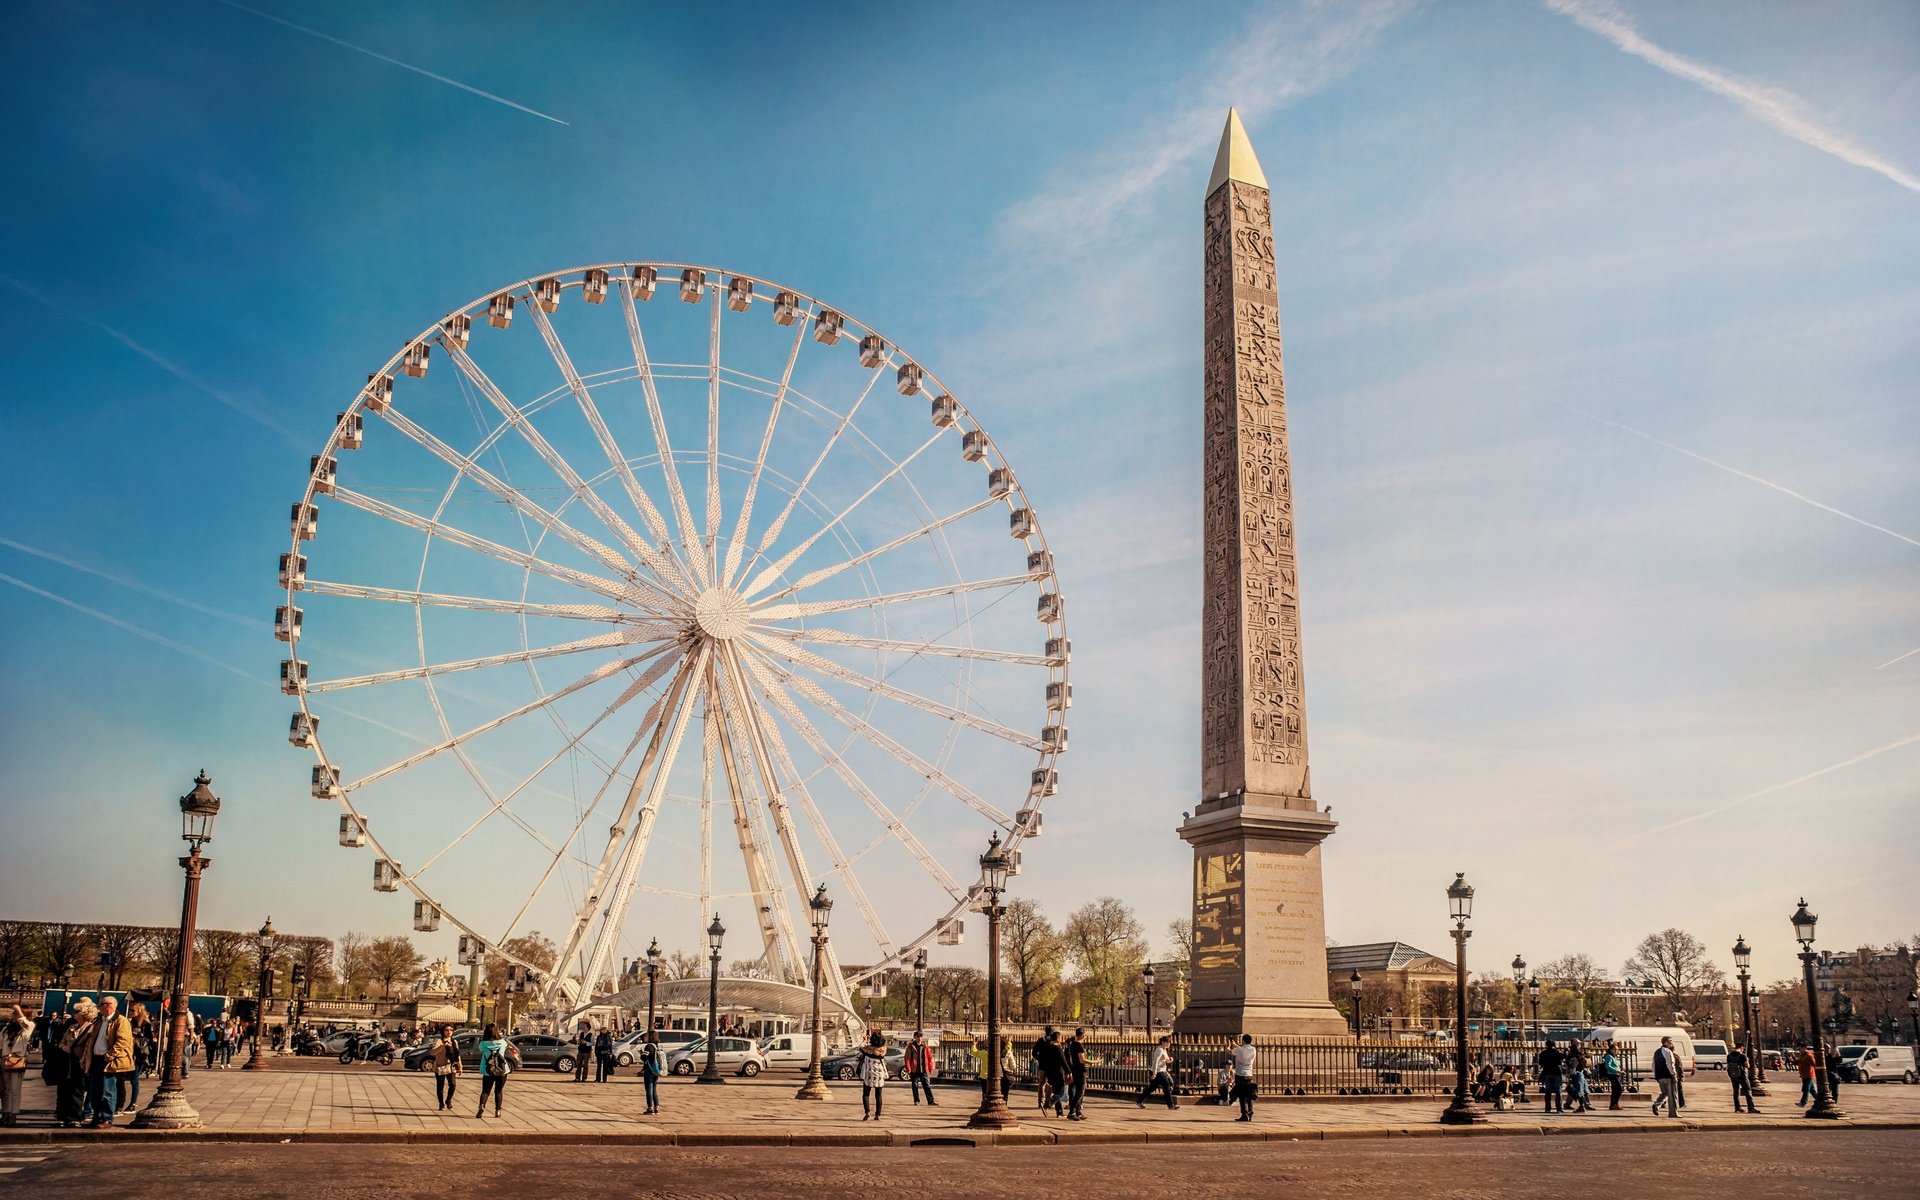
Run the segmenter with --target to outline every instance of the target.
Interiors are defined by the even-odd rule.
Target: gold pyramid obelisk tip
[[[1268,184],[1236,109],[1230,108],[1206,192],[1209,196],[1229,179],[1266,189]]]

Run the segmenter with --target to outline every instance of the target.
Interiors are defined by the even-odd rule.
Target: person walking
[[[885,1036],[877,1031],[870,1035],[867,1046],[862,1047],[859,1065],[859,1075],[862,1087],[863,1121],[879,1119],[881,1115],[884,1087],[887,1075],[885,1045]]]
[[[1816,1061],[1810,1047],[1802,1045],[1796,1058],[1796,1064],[1802,1087],[1800,1098],[1796,1103],[1796,1107],[1805,1107],[1816,1095]]]
[[[932,1051],[922,1032],[916,1030],[905,1051],[905,1068],[909,1079],[913,1103],[917,1106],[920,1102],[921,1090],[925,1091],[927,1104],[934,1107],[937,1103],[931,1088],[930,1078],[932,1071]]]
[[[1136,1098],[1137,1107],[1144,1108],[1148,1097],[1156,1091],[1164,1092],[1167,1109],[1178,1108],[1178,1103],[1170,1067],[1171,1062],[1170,1037],[1162,1036],[1149,1054],[1149,1079]]]
[[[220,1023],[219,1060],[221,1069],[230,1069],[241,1034],[239,1023],[230,1016],[223,1018]]]
[[[61,1043],[63,1067],[56,1102],[56,1119],[62,1128],[74,1128],[87,1118],[88,1104],[85,1053],[93,1036],[98,1010],[91,998],[81,997],[72,1003]]]
[[[1825,1046],[1825,1064],[1830,1100],[1837,1105],[1840,1098],[1840,1087],[1844,1061],[1839,1055],[1836,1047],[1829,1044]]]
[[[93,1129],[111,1127],[119,1110],[119,1084],[122,1075],[133,1068],[133,1035],[131,1021],[118,1013],[118,999],[110,995],[101,999],[99,1016],[95,1019],[93,1032],[85,1042],[82,1057],[86,1074],[88,1119],[84,1126]]]
[[[645,1093],[645,1115],[659,1114],[659,1081],[663,1068],[661,1049],[653,1033],[649,1031],[640,1049],[640,1064]]]
[[[1732,1092],[1734,1112],[1740,1112],[1742,1095],[1746,1100],[1746,1112],[1756,1113],[1750,1073],[1749,1059],[1737,1042],[1729,1050],[1726,1063],[1726,1071]]]
[[[459,1047],[454,1038],[451,1025],[442,1025],[428,1057],[435,1079],[437,1111],[452,1110],[458,1078],[462,1070]]]
[[[1622,1108],[1623,1083],[1621,1062],[1617,1056],[1614,1042],[1609,1042],[1600,1062],[1599,1069],[1602,1076],[1609,1084],[1610,1091],[1609,1110],[1618,1110]]]
[[[1068,1118],[1072,1120],[1084,1120],[1083,1104],[1087,1081],[1088,1063],[1084,1041],[1085,1028],[1077,1027],[1064,1045],[1068,1087]]]
[[[483,1117],[489,1093],[493,1099],[495,1117],[500,1116],[505,1084],[509,1075],[520,1066],[518,1050],[502,1037],[496,1024],[488,1023],[484,1028],[479,1045],[479,1069],[483,1080],[476,1118]]]
[[[1001,1040],[1001,1061],[1000,1082],[1001,1098],[1004,1104],[1009,1098],[1013,1078],[1018,1069],[1010,1038],[1003,1036]],[[983,1071],[983,1082],[985,1076]]]
[[[0,1127],[16,1127],[21,1107],[23,1085],[27,1067],[27,1057],[36,1035],[36,1024],[18,1004],[11,1007],[7,1021],[0,1028]]]
[[[1553,1039],[1548,1039],[1544,1047],[1536,1057],[1535,1066],[1540,1079],[1544,1113],[1565,1112],[1562,1097],[1564,1055]]]
[[[593,1043],[593,1050],[595,1058],[595,1083],[607,1082],[615,1073],[616,1066],[613,1035],[610,1029],[603,1027],[596,1036]]]
[[[1568,1103],[1574,1106],[1574,1111],[1582,1113],[1591,1111],[1590,1096],[1590,1083],[1588,1077],[1589,1059],[1576,1041],[1569,1041],[1563,1060],[1563,1067],[1566,1083],[1566,1098]]]
[[[1257,1088],[1254,1078],[1254,1066],[1257,1056],[1257,1051],[1251,1034],[1243,1034],[1240,1044],[1234,1047],[1232,1054],[1234,1078],[1233,1097],[1239,1101],[1240,1114],[1235,1121],[1253,1122],[1254,1104]]]
[[[1040,1093],[1040,1109],[1051,1107],[1056,1117],[1065,1116],[1066,1060],[1061,1037],[1057,1030],[1050,1030],[1035,1046],[1036,1067],[1043,1081]]]
[[[583,1021],[578,1024],[574,1044],[574,1074],[575,1082],[582,1083],[586,1082],[593,1055],[593,1035],[590,1023]]]
[[[1664,1036],[1655,1052],[1653,1073],[1660,1093],[1651,1106],[1653,1113],[1658,1116],[1664,1104],[1669,1117],[1677,1119],[1680,1101],[1676,1085],[1680,1069],[1670,1036]]]
[[[133,1038],[132,1066],[119,1075],[119,1111],[130,1113],[136,1110],[139,1096],[139,1081],[146,1062],[148,1043],[151,1039],[151,1022],[143,1005],[133,1004],[127,1015],[131,1025]]]

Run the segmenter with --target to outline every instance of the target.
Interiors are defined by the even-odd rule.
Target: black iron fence
[[[1262,1096],[1442,1096],[1452,1093],[1456,1079],[1456,1053],[1451,1041],[1388,1035],[1360,1037],[1256,1039],[1253,1077]],[[1088,1063],[1089,1092],[1136,1092],[1148,1082],[1151,1055],[1157,1039],[1142,1035],[1092,1038],[1084,1042]],[[1174,1034],[1170,1046],[1175,1086],[1186,1096],[1218,1093],[1238,1038]],[[1536,1079],[1535,1061],[1546,1044],[1542,1041],[1470,1039],[1467,1045],[1469,1076],[1477,1076],[1484,1065],[1491,1065],[1496,1075],[1510,1068],[1523,1082]],[[985,1039],[977,1045],[950,1036],[937,1053],[941,1074],[949,1078],[978,1078]],[[1036,1080],[1029,1038],[1013,1044],[1014,1086],[1031,1086]],[[1581,1043],[1589,1059],[1588,1075],[1596,1093],[1607,1088],[1599,1073],[1605,1043]],[[1623,1081],[1634,1079],[1637,1069],[1633,1046],[1614,1046]]]

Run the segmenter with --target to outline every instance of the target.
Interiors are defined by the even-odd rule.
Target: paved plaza
[[[1437,1124],[1444,1099],[1266,1100],[1251,1127],[1231,1120],[1233,1110],[1185,1098],[1177,1111],[1152,1102],[1143,1110],[1127,1097],[1090,1094],[1083,1123],[1040,1114],[1031,1091],[1014,1091],[1012,1104],[1023,1125],[997,1134],[965,1127],[979,1092],[965,1086],[941,1086],[938,1107],[914,1106],[904,1083],[887,1085],[883,1120],[862,1121],[858,1085],[834,1084],[830,1102],[795,1101],[799,1076],[784,1071],[714,1087],[675,1077],[662,1082],[662,1114],[645,1117],[643,1087],[632,1073],[598,1085],[540,1070],[521,1071],[510,1080],[502,1116],[473,1117],[479,1078],[464,1075],[453,1112],[435,1111],[432,1076],[401,1069],[291,1063],[265,1072],[194,1070],[188,1094],[206,1124],[202,1134],[153,1134],[124,1129],[101,1132],[51,1130],[52,1093],[30,1075],[22,1128],[0,1132],[0,1145],[45,1139],[114,1140],[178,1136],[252,1140],[487,1141],[598,1141],[668,1145],[778,1145],[911,1146],[932,1139],[965,1139],[977,1145],[1332,1140],[1363,1137],[1777,1129],[1804,1129],[1811,1124],[1794,1105],[1798,1082],[1777,1083],[1757,1116],[1733,1113],[1725,1081],[1709,1074],[1688,1084],[1689,1105],[1679,1120],[1651,1115],[1649,1095],[1627,1095],[1623,1110],[1549,1116],[1533,1106],[1494,1115],[1486,1126],[1462,1130]],[[1920,1087],[1885,1084],[1842,1088],[1842,1104],[1849,1118],[1833,1125],[1920,1130]]]

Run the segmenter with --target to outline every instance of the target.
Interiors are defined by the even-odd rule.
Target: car
[[[838,1053],[822,1062],[823,1077],[851,1082],[859,1077],[861,1049],[856,1049]],[[886,1056],[886,1076],[891,1079],[904,1079],[904,1050],[897,1046],[888,1046]]]
[[[766,1055],[770,1067],[796,1067],[804,1071],[810,1066],[814,1036],[810,1032],[772,1034],[761,1041],[760,1048]],[[823,1055],[826,1050],[824,1037],[822,1043]]]
[[[655,1040],[664,1055],[689,1043],[701,1040],[705,1036],[700,1030],[676,1029],[660,1029],[655,1032]],[[615,1058],[617,1066],[626,1067],[637,1062],[640,1049],[646,1039],[645,1031],[636,1031],[625,1036],[615,1043]]]
[[[1912,1046],[1890,1045],[1845,1045],[1838,1048],[1842,1073],[1846,1081],[1863,1084],[1879,1081],[1897,1081],[1912,1084],[1917,1080],[1915,1051]]]
[[[1728,1054],[1728,1046],[1725,1040],[1697,1038],[1692,1041],[1698,1070],[1725,1070]]]
[[[403,1066],[409,1070],[422,1070],[438,1039],[433,1038],[404,1050],[402,1057]],[[455,1034],[455,1043],[459,1050],[463,1065],[477,1066],[479,1033],[474,1030]]]
[[[751,1039],[722,1036],[714,1039],[714,1059],[718,1068],[749,1077],[759,1074],[767,1065],[766,1056]],[[685,1044],[666,1053],[666,1068],[670,1074],[689,1077],[704,1068],[708,1041],[703,1037],[697,1041]]]
[[[508,1039],[519,1053],[522,1068],[547,1066],[559,1073],[572,1073],[576,1064],[576,1051],[572,1041],[545,1034],[521,1034]]]

